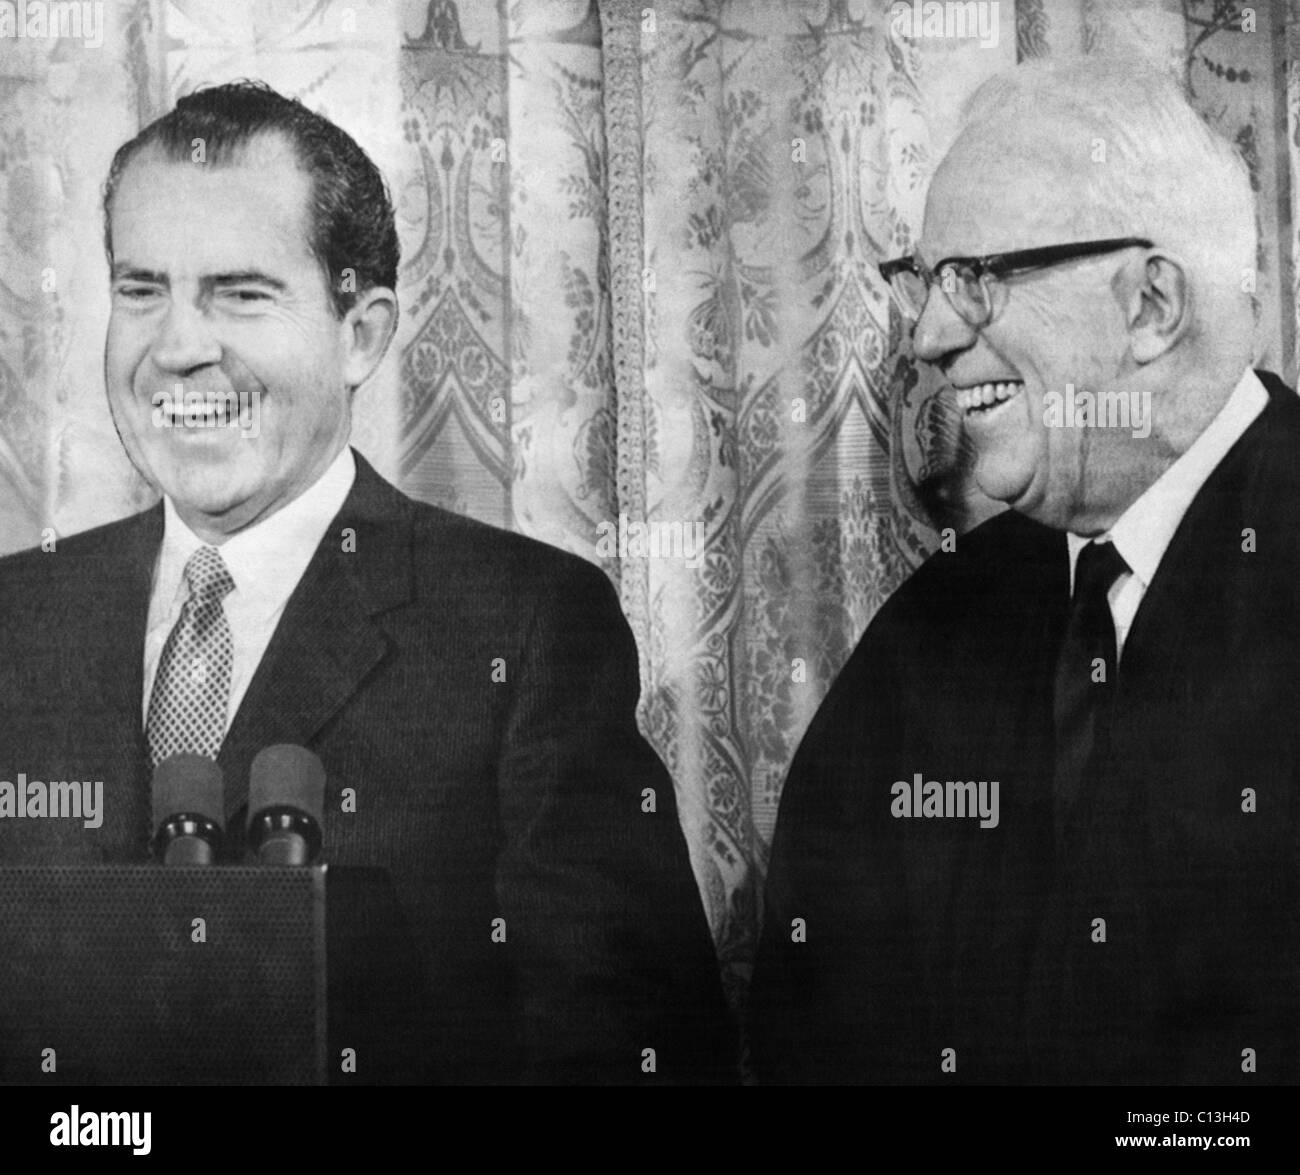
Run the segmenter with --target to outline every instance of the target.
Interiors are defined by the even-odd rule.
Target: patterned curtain
[[[934,380],[912,361],[874,264],[915,244],[929,175],[950,140],[960,103],[984,78],[1024,57],[1135,44],[1188,80],[1200,108],[1243,148],[1261,200],[1260,359],[1294,378],[1294,176],[1300,163],[1300,7],[1139,0],[1002,3],[994,39],[906,37],[883,0],[105,0],[100,38],[0,38],[0,553],[123,516],[151,500],[120,452],[104,401],[101,354],[108,304],[97,202],[113,149],[192,87],[238,77],[260,77],[341,123],[372,153],[393,186],[403,247],[400,336],[380,372],[358,394],[354,441],[384,474],[414,496],[559,545],[598,563],[617,584],[642,655],[641,725],[674,774],[691,853],[733,999],[741,1001],[757,928],[758,896],[784,773],[819,700],[878,607],[935,545],[940,527],[968,528],[991,510],[968,486],[960,428]]]

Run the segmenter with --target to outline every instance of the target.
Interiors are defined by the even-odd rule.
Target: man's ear
[[[344,382],[347,387],[355,388],[365,381],[379,365],[391,341],[397,324],[398,306],[395,294],[387,288],[373,287],[360,294],[344,316],[342,323],[345,349],[343,367]]]
[[[1186,264],[1173,254],[1152,250],[1144,258],[1120,269],[1112,280],[1130,336],[1133,357],[1140,365],[1151,362],[1175,348],[1190,328],[1192,320],[1191,291]]]

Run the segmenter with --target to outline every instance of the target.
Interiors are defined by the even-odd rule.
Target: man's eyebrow
[[[145,282],[163,285],[168,285],[167,276],[158,272],[147,270],[129,263],[115,263],[112,268],[111,277],[113,281],[127,280]]]
[[[259,284],[279,292],[287,292],[288,286],[284,281],[260,270],[239,270],[208,275],[202,278],[203,285],[207,287],[247,284]],[[110,277],[114,281],[135,281],[166,286],[170,284],[167,276],[160,272],[149,270],[127,263],[114,263]]]
[[[288,288],[287,284],[280,279],[260,271],[254,270],[241,270],[206,276],[202,279],[204,284],[209,286],[222,285],[253,284],[264,285],[278,292],[285,292]]]

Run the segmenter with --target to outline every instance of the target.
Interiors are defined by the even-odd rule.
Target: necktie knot
[[[234,582],[217,548],[205,546],[198,549],[187,561],[184,571],[184,576],[190,591],[191,599],[200,604],[220,601],[235,588]]]
[[[1131,570],[1112,542],[1089,541],[1079,552],[1075,573],[1074,599],[1081,600],[1096,596],[1104,596],[1118,578]]]

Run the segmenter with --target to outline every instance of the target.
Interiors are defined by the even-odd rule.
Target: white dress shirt
[[[356,467],[351,449],[346,446],[322,476],[300,496],[264,520],[224,541],[218,548],[236,587],[221,602],[232,633],[233,663],[226,721],[227,732],[264,654],[289,599],[354,484]],[[142,700],[142,723],[147,721],[149,700],[162,651],[189,594],[182,574],[188,559],[204,543],[181,519],[170,498],[164,498],[164,536],[153,579],[144,649],[144,692]]]
[[[1184,515],[1212,472],[1268,404],[1268,393],[1249,367],[1223,407],[1192,445],[1143,494],[1139,496],[1105,534],[1095,537],[1097,542],[1112,541],[1131,571],[1118,577],[1107,595],[1116,633],[1117,655],[1122,655],[1124,642],[1144,595]],[[1079,552],[1091,539],[1070,533],[1068,537],[1071,593]]]

